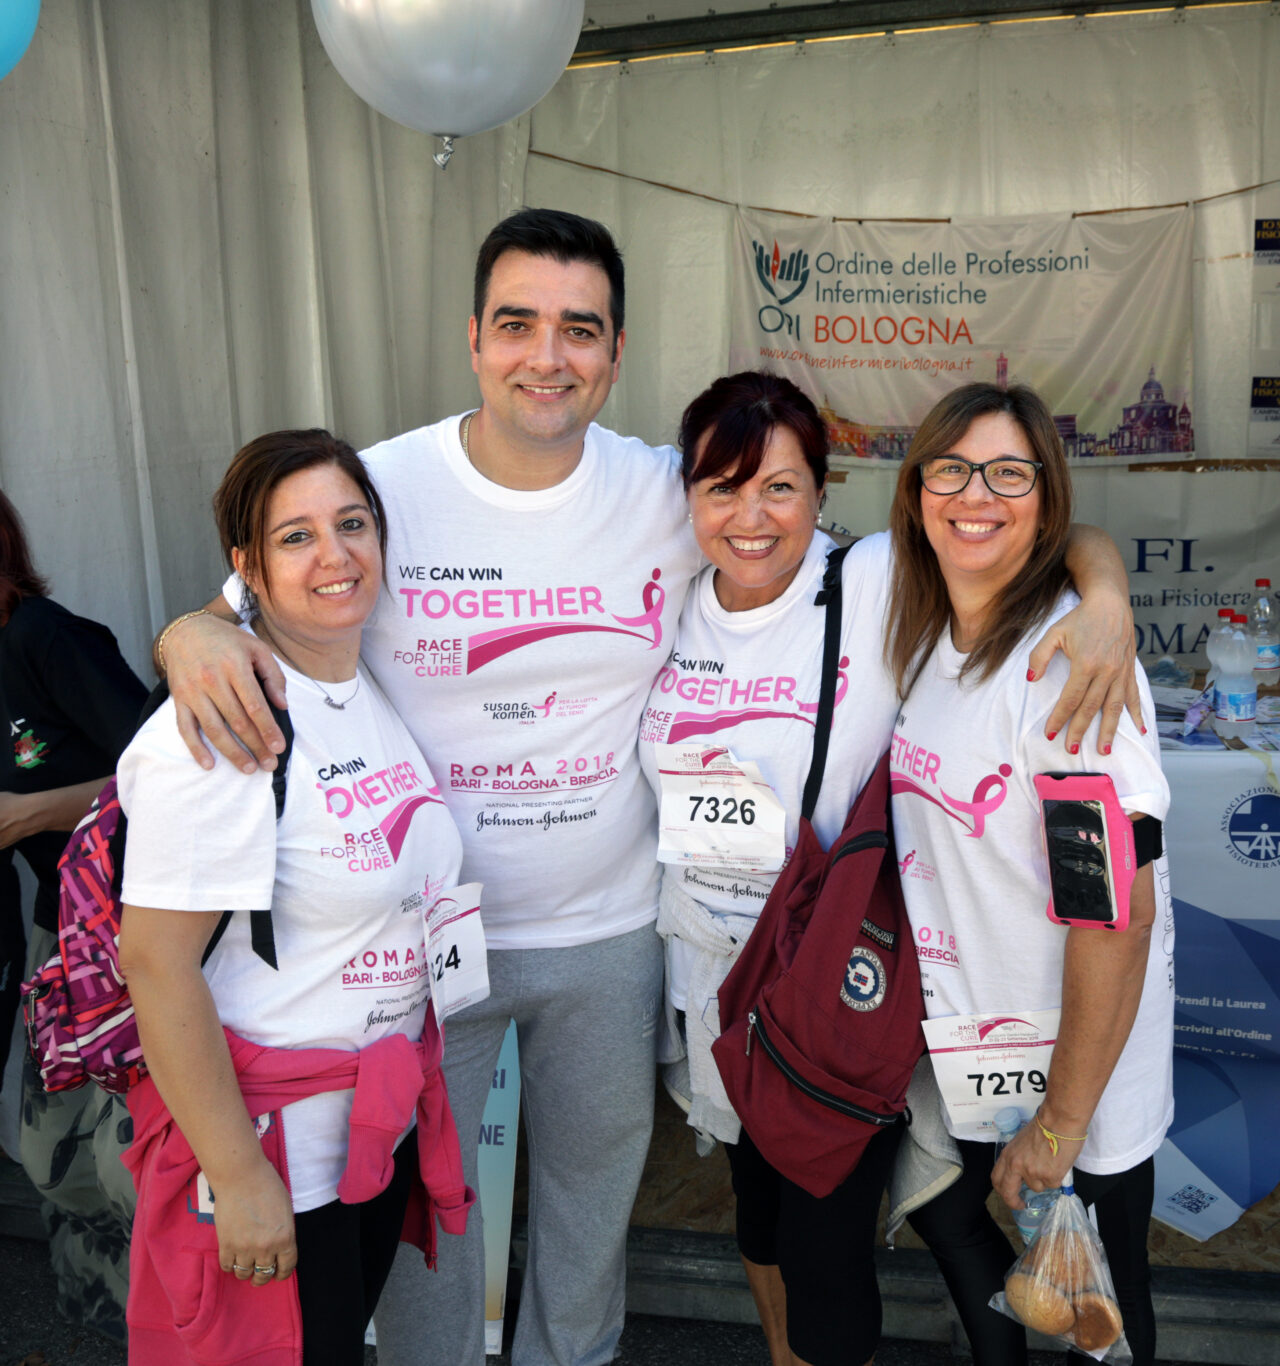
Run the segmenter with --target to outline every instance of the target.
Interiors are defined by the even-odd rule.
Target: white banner
[[[1140,661],[1148,667],[1165,654],[1191,669],[1207,665],[1204,644],[1222,606],[1246,613],[1255,594],[1254,579],[1264,575],[1280,582],[1280,482],[1274,474],[1243,472],[1192,474],[1146,471],[1111,479],[1089,476],[1075,479],[1076,520],[1104,527],[1113,536],[1126,562]]]
[[[1193,452],[1191,267],[1193,222],[1190,207],[1079,217],[1057,215],[928,223],[836,223],[738,211],[729,369],[768,368],[794,379],[822,408],[831,434],[835,468],[902,458],[919,421],[939,397],[958,384],[978,380],[1031,384],[1049,403],[1070,458],[1123,464],[1183,457]]]

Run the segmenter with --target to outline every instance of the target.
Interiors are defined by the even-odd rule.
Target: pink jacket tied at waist
[[[129,1366],[301,1366],[301,1326],[295,1277],[259,1287],[221,1271],[213,1216],[200,1208],[197,1186],[200,1165],[149,1077],[128,1093],[135,1138],[124,1159],[139,1194],[130,1252]],[[354,1089],[347,1164],[337,1189],[342,1203],[361,1203],[379,1194],[391,1180],[396,1141],[416,1113],[421,1180],[411,1192],[400,1239],[422,1249],[429,1265],[435,1266],[436,1220],[445,1232],[462,1234],[475,1196],[464,1182],[458,1136],[440,1070],[442,1041],[431,1010],[420,1042],[399,1035],[390,1035],[357,1052],[329,1049],[277,1049],[254,1044],[224,1029],[237,1078],[250,1115],[267,1117],[258,1124],[264,1152],[288,1185],[288,1169],[279,1110],[288,1103],[325,1091]]]

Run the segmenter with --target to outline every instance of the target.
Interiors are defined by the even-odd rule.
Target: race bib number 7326
[[[655,753],[661,784],[659,823],[659,859],[664,862],[729,868],[745,874],[775,872],[782,867],[785,856],[786,817],[782,805],[753,762],[736,759],[727,748],[701,745],[658,744]]]

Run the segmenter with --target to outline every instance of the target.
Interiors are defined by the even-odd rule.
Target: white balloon
[[[338,72],[368,104],[400,124],[449,139],[490,130],[528,110],[549,91],[566,67],[582,27],[585,0],[312,0],[313,15],[324,47]]]

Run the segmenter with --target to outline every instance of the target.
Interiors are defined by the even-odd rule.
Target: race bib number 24
[[[438,1023],[466,1006],[486,999],[490,993],[485,938],[479,909],[482,884],[472,883],[446,890],[430,907],[426,916],[426,935],[431,993]]]

